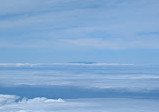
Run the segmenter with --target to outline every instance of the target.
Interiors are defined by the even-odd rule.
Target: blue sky
[[[0,0],[0,63],[6,63],[29,62],[34,63],[43,62],[43,63],[56,62],[88,61],[102,62],[109,63],[123,63],[146,64],[158,64],[159,60],[159,43],[158,45],[159,37],[159,0],[85,0],[81,1],[77,0],[30,0]]]

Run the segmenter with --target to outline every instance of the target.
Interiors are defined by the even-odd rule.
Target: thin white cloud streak
[[[127,64],[113,63],[90,63],[92,64],[86,63],[80,63],[76,62],[78,63],[74,62],[76,63],[0,63],[0,67],[21,67],[26,66],[30,67],[39,66],[50,66],[59,65],[63,66],[66,65],[67,66],[72,65],[75,66],[73,65],[82,66],[132,66],[135,64]]]
[[[146,36],[141,37],[143,38],[138,39],[138,38],[131,39],[123,38],[125,39],[117,38],[111,39],[97,38],[93,38],[69,39],[58,39],[49,41],[41,39],[36,41],[37,40],[23,41],[16,41],[12,42],[4,41],[5,40],[0,41],[0,47],[3,48],[39,48],[46,48],[63,49],[75,49],[80,47],[83,48],[91,48],[96,49],[94,48],[101,49],[119,50],[130,49],[159,49],[159,47],[158,40],[159,42],[158,36],[151,36],[151,38]]]
[[[77,99],[67,100],[63,101],[62,99],[53,100],[55,99],[39,98],[39,97],[32,99],[24,99],[17,102],[16,101],[18,96],[8,95],[0,95],[0,100],[3,99],[4,101],[4,98],[6,102],[10,102],[11,103],[0,102],[0,111],[3,112],[82,112],[80,111],[87,112],[107,112],[105,111],[112,112],[137,112],[141,111],[148,112],[157,112],[159,108],[159,101],[157,100],[139,99],[123,99],[119,98],[117,99],[109,98],[103,99],[105,98],[95,99]],[[14,102],[13,100],[14,97]]]
[[[159,49],[158,40],[159,39],[155,37],[153,40],[147,38],[141,39],[122,39],[118,38],[114,39],[108,39],[110,40],[99,38],[95,38],[91,39],[91,38],[84,39],[64,40],[65,41],[73,45],[78,46],[89,47],[87,48],[91,47],[95,48],[110,49],[118,50],[123,49],[132,49],[139,48],[154,49]]]

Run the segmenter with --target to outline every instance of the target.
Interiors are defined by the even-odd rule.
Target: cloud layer
[[[36,67],[34,66],[41,67],[39,66],[43,67],[60,66],[58,65],[64,66],[62,65],[67,66],[72,66],[70,65],[75,66],[77,66],[75,65],[80,66],[132,66],[135,64],[127,64],[113,63],[95,63],[91,62],[93,63],[89,62],[91,63],[87,62],[78,62],[80,63],[76,62],[70,63],[72,62],[68,63],[0,63],[0,67],[26,67],[24,66],[29,67]]]
[[[28,99],[17,100],[18,96],[10,95],[0,95],[0,111],[3,112],[47,112],[79,112],[83,111],[88,112],[96,112],[98,111],[103,112],[107,111],[112,112],[131,112],[138,111],[151,112],[157,112],[159,108],[159,102],[158,100],[154,100],[130,99],[113,99],[109,98],[105,99],[75,99],[63,101],[62,99],[53,100],[55,99],[40,98]]]
[[[76,63],[72,63],[64,65],[59,63],[46,65],[31,64],[27,63],[28,64],[12,64],[8,66],[9,65],[1,64],[4,66],[1,66],[2,71],[0,71],[0,83],[2,87],[9,86],[18,86],[22,85],[39,86],[75,86],[85,88],[109,88],[111,89],[116,88],[114,89],[120,88],[129,90],[133,91],[137,91],[154,90],[159,89],[158,80],[159,82],[158,70],[158,66],[150,67],[152,66],[146,66],[124,65],[119,65],[121,64],[113,65],[103,65],[96,63],[95,65],[87,64],[83,64],[83,65]]]

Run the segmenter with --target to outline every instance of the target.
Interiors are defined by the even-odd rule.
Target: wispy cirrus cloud
[[[65,46],[63,47],[70,46],[76,48],[75,43],[79,45],[90,46],[98,48],[113,49],[146,48],[144,49],[150,48],[154,49],[158,49],[158,45],[156,43],[156,38],[153,38],[149,35],[142,35],[142,37],[149,36],[149,37],[144,40],[138,34],[144,32],[158,32],[158,23],[159,18],[158,13],[158,0],[147,1],[139,0],[132,1],[100,0],[99,1],[93,0],[87,0],[83,2],[75,0],[63,1],[64,0],[50,1],[52,0],[44,1],[32,1],[28,1],[24,0],[20,2],[16,0],[14,1],[8,0],[6,1],[1,1],[0,22],[0,30],[1,28],[0,37],[0,44],[2,48],[9,47],[23,47],[21,48],[28,47],[32,48],[37,47],[49,47],[51,48],[55,46]],[[60,41],[64,39],[69,41],[66,42]],[[83,44],[79,43],[84,40]],[[7,4],[11,2],[13,4]],[[150,43],[147,42],[150,40]],[[58,49],[58,47],[55,48]]]
[[[85,39],[79,39],[65,40],[66,42],[71,44],[75,46],[87,47],[89,48],[91,47],[96,48],[117,50],[128,49],[137,49],[135,48],[144,49],[159,49],[158,40],[158,38],[154,38],[153,40],[147,38],[137,39],[120,39],[122,38],[109,39],[95,38],[91,39],[93,38],[89,38]]]

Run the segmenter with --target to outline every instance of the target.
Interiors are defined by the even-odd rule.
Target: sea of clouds
[[[159,88],[158,82],[159,80],[159,75],[158,66],[154,67],[146,66],[137,66],[129,64],[126,65],[122,64],[103,64],[95,63],[91,64],[69,63],[65,63],[63,66],[63,63],[49,64],[30,64],[23,63],[19,64],[0,64],[0,70],[1,68],[0,75],[0,82],[1,86],[18,86],[22,85],[39,86],[76,86],[81,87],[106,89],[107,88],[122,88],[133,91],[137,90],[158,90]]]
[[[22,65],[14,66],[6,66],[2,65],[0,68],[0,112],[158,112],[159,108],[158,92],[159,88],[158,81],[159,83],[159,75],[158,66],[146,66],[124,65],[99,65],[101,66],[95,65],[92,66],[87,64],[83,65],[60,65],[38,66],[32,66],[24,64]],[[117,90],[113,97],[100,96],[103,91],[104,90],[108,95],[112,94],[107,90],[113,89]],[[29,92],[32,96],[18,95],[23,87],[26,88],[31,88],[24,91],[25,93]],[[34,89],[38,89],[35,87],[42,88],[39,92],[45,93],[46,89],[49,95],[52,94],[51,97],[37,92],[36,95]],[[98,97],[83,97],[82,94],[86,94],[88,96],[95,93],[96,91]],[[70,95],[78,94],[78,99],[75,96],[64,98],[65,92]],[[134,97],[132,92],[136,92],[138,96],[146,95],[143,97]],[[118,92],[121,92],[123,96],[121,97],[116,97]],[[56,90],[60,91],[61,96],[56,96]],[[11,89],[15,89],[16,92],[13,94]],[[72,86],[77,89],[68,89]],[[62,87],[60,88],[54,88],[54,86]],[[128,93],[130,97],[125,97]],[[68,87],[67,89],[63,88],[63,86]],[[81,92],[86,89],[88,91]],[[78,87],[80,92],[78,93]],[[94,93],[89,92],[90,90]],[[18,87],[22,87],[18,89]],[[4,94],[4,90],[6,91]],[[49,90],[54,89],[51,91]],[[155,95],[155,97],[152,96]]]

